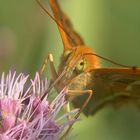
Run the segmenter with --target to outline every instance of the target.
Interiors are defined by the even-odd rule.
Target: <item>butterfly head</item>
[[[61,58],[61,62],[60,64],[58,73],[61,73],[65,68],[66,72],[65,77],[66,80],[70,80],[72,79],[78,75],[84,72],[88,72],[92,70],[91,69],[97,68],[98,64],[98,61],[96,56],[92,55],[85,55],[85,54],[94,52],[90,48],[83,46],[77,46],[79,47],[68,48],[64,51],[62,56]]]

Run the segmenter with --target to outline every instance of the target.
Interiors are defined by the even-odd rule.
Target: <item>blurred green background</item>
[[[101,55],[112,59],[122,64],[136,66],[140,66],[140,1],[136,0],[119,0],[115,1],[111,0],[59,0],[63,8],[69,16],[79,34],[84,38],[85,42],[95,50],[95,52]],[[51,52],[54,56],[55,65],[57,67],[62,50],[62,44],[56,25],[40,8],[34,0],[11,0],[13,1],[5,0],[0,0],[0,72],[9,70],[10,69],[15,69],[18,71],[33,74],[38,70],[47,54]],[[129,105],[117,110],[110,107],[105,108],[92,117],[87,118],[83,116],[81,118],[82,120],[77,123],[74,128],[73,133],[79,136],[75,139],[82,140],[140,140],[140,114],[136,107]],[[103,62],[103,66],[106,67],[112,66],[111,64]]]

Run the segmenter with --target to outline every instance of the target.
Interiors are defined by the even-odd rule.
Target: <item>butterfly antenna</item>
[[[61,24],[53,17],[43,5],[40,1],[41,0],[36,0],[36,1],[38,4],[50,18],[62,29],[70,40],[74,43],[73,39],[71,37],[65,30]]]
[[[130,66],[121,64],[114,61],[112,61],[112,60],[107,58],[94,53],[86,53],[83,55],[93,55],[98,57],[111,63],[115,65],[116,65],[127,68],[132,68],[134,70],[138,67],[134,66]]]

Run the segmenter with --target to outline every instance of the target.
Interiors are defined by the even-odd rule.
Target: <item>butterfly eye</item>
[[[64,57],[68,57],[72,52],[72,50],[70,49],[66,50],[64,53]]]
[[[76,66],[76,71],[80,72],[84,70],[86,66],[86,61],[83,59],[81,59]]]

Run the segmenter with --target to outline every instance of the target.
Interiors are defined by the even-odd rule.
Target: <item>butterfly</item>
[[[59,67],[57,72],[53,63],[53,57],[50,53],[42,67],[41,72],[44,70],[46,63],[50,62],[52,77],[52,81],[55,81],[54,84],[55,87],[58,92],[62,90],[66,85],[67,89],[67,95],[66,100],[68,101],[70,100],[76,108],[81,108],[81,112],[82,112],[87,116],[92,115],[105,106],[105,105],[110,104],[114,106],[120,106],[120,105],[128,102],[132,102],[139,105],[140,95],[140,70],[139,68],[122,65],[96,54],[92,49],[85,44],[83,40],[73,27],[72,24],[66,14],[62,10],[56,0],[49,0],[50,6],[53,13],[54,17],[49,14],[48,12],[38,0],[36,0],[45,12],[56,22],[58,29],[60,33],[63,44],[63,53],[61,57]],[[99,63],[99,58],[109,61],[114,64],[122,66],[117,68],[102,68]],[[68,111],[70,111],[69,105],[67,102],[66,109]],[[77,118],[80,115],[78,114]]]

